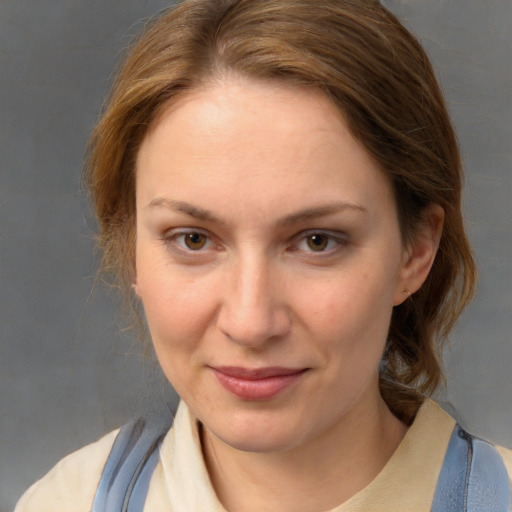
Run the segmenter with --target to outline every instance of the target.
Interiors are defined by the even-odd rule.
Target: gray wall
[[[139,412],[162,407],[172,396],[151,357],[142,357],[134,336],[119,330],[126,323],[119,313],[115,295],[106,291],[94,278],[96,264],[92,242],[93,222],[88,219],[86,200],[78,191],[84,144],[97,116],[117,55],[142,25],[142,20],[170,3],[163,0],[0,0],[0,360],[0,511],[10,511],[21,492],[65,454],[94,439]],[[512,446],[512,371],[512,171],[512,108],[511,103],[512,77],[511,0],[389,0],[385,2],[418,34],[435,62],[458,130],[467,171],[466,198],[467,221],[478,259],[481,277],[478,296],[452,337],[452,346],[447,352],[448,382],[446,396],[470,430]]]

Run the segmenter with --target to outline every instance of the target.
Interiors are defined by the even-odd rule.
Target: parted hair
[[[423,394],[432,394],[443,380],[440,349],[455,321],[472,296],[476,278],[476,270],[463,224],[461,206],[462,166],[456,138],[435,73],[425,52],[415,37],[376,0],[186,0],[149,23],[127,52],[100,120],[90,140],[85,175],[99,225],[98,245],[102,251],[102,268],[127,294],[133,277],[135,238],[135,162],[140,145],[148,130],[176,98],[188,90],[203,86],[229,72],[256,80],[271,80],[321,90],[340,111],[354,135],[388,177],[394,189],[403,243],[411,242],[427,206],[433,203],[441,205],[446,215],[438,252],[429,276],[419,291],[393,310],[387,345],[380,368],[381,393],[393,412],[406,422],[411,420]]]

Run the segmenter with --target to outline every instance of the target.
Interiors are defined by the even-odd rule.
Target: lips
[[[222,366],[220,367],[210,367],[220,384],[228,391],[232,394],[243,400],[250,401],[263,401],[275,398],[302,378],[307,369],[298,369],[279,367],[270,367],[254,369],[250,369],[241,367]]]

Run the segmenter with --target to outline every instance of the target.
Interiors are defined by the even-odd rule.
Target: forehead
[[[193,190],[207,201],[214,201],[217,196],[222,196],[223,200],[243,198],[248,206],[253,201],[258,208],[275,208],[285,197],[302,202],[307,195],[312,202],[327,199],[334,201],[347,200],[354,202],[371,201],[370,196],[390,192],[387,180],[374,161],[350,132],[342,115],[325,95],[316,90],[280,84],[229,78],[186,93],[168,108],[149,132],[142,144],[137,159],[137,198],[147,204],[159,195],[189,195]]]
[[[225,76],[207,81],[201,85],[179,95],[160,115],[147,132],[149,137],[155,131],[171,130],[179,125],[180,131],[184,129],[202,131],[208,141],[208,135],[217,135],[219,129],[240,148],[241,139],[237,136],[241,129],[254,129],[250,142],[256,148],[262,130],[279,135],[281,144],[286,137],[302,135],[309,138],[323,132],[344,132],[351,136],[341,113],[327,96],[318,89],[293,85],[283,81],[259,80],[249,79],[233,73]],[[201,143],[202,139],[198,139],[195,143]]]

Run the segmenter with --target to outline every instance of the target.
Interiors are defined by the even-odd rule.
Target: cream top
[[[434,402],[427,399],[421,407],[411,427],[390,460],[372,482],[350,499],[328,512],[366,512],[370,511],[389,512],[429,512],[442,462],[455,421]],[[197,420],[192,416],[186,405],[182,402],[178,409],[173,427],[166,436],[161,447],[160,459],[151,481],[144,512],[226,512],[216,496],[203,460]],[[27,490],[18,503],[14,512],[89,512],[103,467],[117,433],[113,431],[98,441],[75,452],[62,459],[47,475]],[[505,461],[510,476],[512,473],[512,451],[498,448]]]

